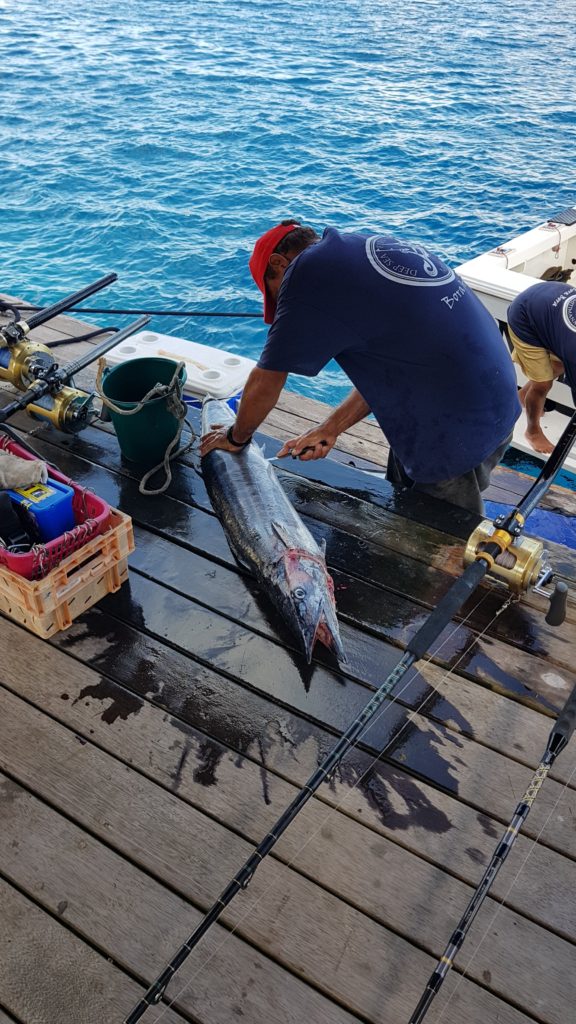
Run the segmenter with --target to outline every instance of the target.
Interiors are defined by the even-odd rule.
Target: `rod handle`
[[[561,753],[568,743],[576,727],[576,684],[560,712],[550,735],[547,748],[547,753],[554,759]]]
[[[545,618],[546,623],[552,626],[556,626],[560,625],[565,621],[568,591],[568,585],[563,581],[557,581],[554,590],[550,599],[550,606]]]

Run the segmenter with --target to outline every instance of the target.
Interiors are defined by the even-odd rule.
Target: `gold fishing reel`
[[[538,584],[548,572],[548,567],[545,561],[546,554],[542,542],[526,537],[516,537],[504,547],[496,558],[491,560],[489,574],[503,581],[514,593],[521,593]],[[483,520],[471,535],[467,543],[464,556],[464,564],[468,565],[477,560],[485,546],[498,541],[498,530],[490,520]]]
[[[547,625],[558,626],[564,622],[567,610],[568,586],[564,580],[554,580],[555,573],[547,560],[548,555],[542,543],[532,538],[515,536],[513,523],[502,529],[497,521],[483,520],[470,536],[465,549],[464,562],[466,567],[479,559],[484,559],[491,564],[487,574],[506,584],[512,592],[519,595],[531,588],[550,602],[545,618]],[[523,525],[523,518],[517,510],[516,523]],[[494,556],[495,547],[500,548],[500,553]]]
[[[33,394],[36,389],[33,382],[42,377],[55,366],[55,359],[51,351],[47,346],[22,338],[6,346],[0,346],[0,381],[6,381],[22,391],[28,391]],[[94,395],[62,384],[56,391],[44,395],[27,405],[27,411],[35,418],[49,422],[59,430],[65,433],[77,433],[87,426]]]
[[[20,390],[26,390],[42,371],[49,369],[55,362],[54,356],[48,347],[39,343],[25,340],[21,340],[9,346],[0,346],[0,380],[11,384]]]
[[[60,431],[66,433],[78,433],[88,425],[91,412],[94,395],[63,385],[57,392],[40,395],[36,401],[32,400],[27,406],[27,410],[33,418],[49,422]],[[33,393],[35,389],[33,383],[28,390]]]

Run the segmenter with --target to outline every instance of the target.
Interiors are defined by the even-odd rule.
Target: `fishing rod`
[[[31,340],[27,337],[32,330],[48,321],[60,313],[71,308],[86,297],[103,288],[117,279],[117,274],[110,273],[82,289],[40,310],[27,319],[16,319],[0,327],[0,379],[12,384],[21,390],[25,390],[32,381],[38,377],[40,369],[50,367],[54,361],[50,348],[40,342]],[[4,310],[15,310],[15,307],[4,304]]]
[[[61,368],[55,360],[47,364],[41,363],[31,369],[36,375],[25,391],[9,404],[0,410],[0,429],[12,433],[3,424],[18,411],[26,409],[35,417],[47,420],[63,432],[76,433],[87,425],[90,408],[94,395],[66,385],[73,380],[74,376],[124,340],[145,326],[150,320],[144,315],[69,364]]]
[[[90,308],[84,307],[75,312],[106,315],[111,314],[119,314],[128,315],[147,314],[153,316],[192,317],[209,317],[262,319],[262,311],[225,312],[197,310],[171,310],[149,309],[119,308]],[[16,310],[35,310],[41,307],[26,305],[10,304],[9,308]]]
[[[91,295],[101,290],[118,279],[118,274],[110,273],[78,291],[73,293],[45,308],[41,308],[27,320],[19,320],[10,323],[0,328],[0,335],[4,340],[5,344],[9,346],[17,344],[27,334],[33,329],[43,324],[63,312],[70,309]]]
[[[466,549],[465,560],[468,564],[461,576],[456,580],[411,640],[398,662],[364,708],[327,755],[268,833],[255,849],[166,967],[125,1019],[123,1024],[137,1024],[147,1010],[160,1001],[175,974],[212,925],[216,923],[237,893],[247,888],[256,870],[300,811],[360,738],[366,727],[383,703],[392,693],[414,663],[424,656],[434,642],[488,573],[506,582],[510,589],[520,592],[534,585],[549,598],[543,584],[552,578],[552,569],[545,563],[542,543],[520,538],[526,518],[550,486],[576,439],[576,416],[575,412],[536,481],[514,509],[492,521],[483,521],[471,536]],[[550,600],[550,609],[545,619],[551,626],[564,622],[567,590],[566,585],[560,580]]]
[[[507,857],[555,760],[568,744],[576,726],[576,689],[575,685],[550,732],[543,756],[524,795],[516,807],[510,822],[493,854],[485,872],[454,931],[436,967],[428,981],[425,990],[410,1019],[408,1024],[421,1024],[450,969],[499,871]]]

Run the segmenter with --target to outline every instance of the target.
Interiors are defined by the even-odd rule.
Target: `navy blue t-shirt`
[[[511,304],[508,311],[508,323],[520,340],[528,344],[548,350],[563,363],[567,382],[572,389],[573,397],[576,404],[576,289],[565,284],[556,282],[542,282],[529,287],[518,295]]]
[[[276,316],[258,365],[265,369],[314,376],[334,357],[367,402],[408,475],[419,483],[433,483],[471,471],[509,435],[520,412],[513,365],[496,323],[480,301],[451,269],[420,245],[385,236],[370,236],[327,229],[321,241],[303,251],[288,267],[279,292]]]

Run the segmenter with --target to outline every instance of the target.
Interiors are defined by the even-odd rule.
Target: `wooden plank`
[[[120,494],[115,486],[111,491],[112,481],[70,452],[62,452],[59,461],[60,467],[76,480],[93,489],[112,504],[122,501],[122,508],[143,525],[165,531],[185,545],[190,532],[188,525],[181,528],[183,508],[171,506],[171,499],[164,497],[161,504],[140,497],[136,485],[123,484]],[[518,607],[508,612],[505,619],[497,619],[490,633],[529,649],[547,657],[561,668],[566,666],[565,660],[567,648],[560,633],[546,627],[540,616],[536,617],[525,608]],[[405,629],[395,630],[394,622],[411,622],[411,628],[415,629],[423,617],[416,608],[412,616],[401,600],[388,594],[375,604],[374,589],[362,579],[356,579],[353,584],[345,576],[337,581],[342,590],[339,596],[339,606],[344,614],[345,602],[350,598],[360,602],[362,592],[367,591],[363,607],[374,616],[377,609],[379,633],[394,642],[406,643]],[[431,582],[442,584],[442,577],[426,568],[419,570],[410,587],[424,606],[431,607],[452,582],[447,574],[441,587],[421,601],[425,581],[429,589]],[[358,575],[369,576],[371,564],[378,564],[378,558],[370,548],[361,548],[347,548],[340,561],[341,565],[354,564]],[[551,687],[546,683],[547,667],[533,663],[523,669],[524,678],[534,677],[534,690],[545,695],[560,698],[555,684]],[[202,535],[202,546],[210,545],[210,537],[218,536],[218,558],[228,549],[221,527],[210,518],[203,521],[209,536]],[[485,598],[480,606],[484,616],[476,622],[473,615],[470,620],[473,629],[484,630],[489,619],[495,615],[501,600],[498,596],[492,601]],[[389,569],[381,551],[379,573],[388,579],[396,581],[402,573],[398,554],[393,556],[393,569]],[[339,536],[331,527],[328,532],[319,527],[309,524],[319,539],[325,539],[328,545],[328,563],[334,565],[332,538]],[[515,652],[511,655],[498,645],[493,653],[502,658],[501,668],[505,669],[509,660],[516,664],[519,655]],[[464,627],[458,638],[458,649],[461,654],[463,642],[468,647],[474,636]],[[44,439],[36,439],[36,447],[42,455],[45,451],[52,459],[54,446],[45,447]],[[372,628],[371,620],[357,620],[358,624]],[[235,559],[228,555],[228,563],[236,569]],[[417,568],[419,563],[411,562],[411,575]],[[191,480],[192,487],[198,494],[198,482]],[[197,524],[202,530],[202,521],[196,517]],[[442,561],[446,561],[445,547]]]
[[[508,701],[493,691],[482,688],[462,676],[445,672],[426,659],[410,673],[409,679],[396,699],[401,704],[412,709],[422,709],[425,715],[451,727],[496,750],[525,749],[521,740],[533,736],[534,752],[544,748],[551,723],[549,718],[539,719],[521,706],[513,705],[513,712],[518,728],[511,735],[508,726],[505,731],[500,732],[499,723],[504,716],[507,720],[511,706]],[[198,596],[197,580],[213,572],[205,559],[166,543],[163,538],[154,538],[153,542],[147,544],[146,533],[136,528],[137,548],[131,559],[131,565],[152,581],[158,578],[155,569],[160,559],[163,567],[163,582],[178,593],[191,597]],[[361,638],[364,667],[370,658],[370,639]],[[366,673],[356,673],[353,661],[345,673],[360,681],[366,680]],[[241,606],[244,610],[244,625],[253,625],[252,617],[246,612],[246,599]],[[374,656],[383,672],[382,648],[375,648]],[[538,722],[538,742],[527,720]],[[263,624],[258,631],[269,636],[274,636]],[[348,642],[351,635],[344,627],[343,635]],[[378,678],[376,674],[371,677],[374,685],[378,685]],[[350,652],[354,652],[353,640],[349,642]],[[513,750],[512,757],[524,760]],[[391,659],[397,656],[393,648],[390,652]],[[566,779],[572,770],[570,766],[566,771]],[[223,611],[221,602],[217,602],[219,609]],[[553,691],[550,674],[550,691]],[[429,711],[428,702],[434,706]]]
[[[255,629],[264,635],[292,644],[272,610],[263,619],[256,590],[248,578],[243,581],[213,569],[207,559],[158,537],[151,543],[147,542],[146,533],[136,528],[137,548],[130,563],[152,581],[159,578],[172,589]],[[533,675],[524,684],[527,701],[536,691],[552,707],[558,706],[570,691],[571,668],[568,654],[572,623],[567,624],[562,635],[557,636],[543,625],[541,619],[519,605],[507,611],[508,624],[499,626],[498,620],[490,627],[489,634],[507,642],[494,641],[494,659],[502,673],[520,657]],[[410,622],[414,630],[427,614],[415,604],[411,610],[403,598],[388,592],[382,593],[370,584],[333,570],[339,615],[355,627],[367,626],[385,640],[406,643],[406,634],[396,629],[394,624]],[[375,639],[342,625],[342,635],[348,659],[347,665],[341,671],[357,680],[377,684],[382,672],[383,649]],[[440,663],[453,668],[459,667],[458,660],[465,651],[465,662],[483,642],[463,625],[456,635],[452,625],[434,646],[433,656]],[[476,596],[476,613],[470,617],[478,631],[486,627],[501,606],[502,597],[490,607],[490,593]],[[542,656],[542,661],[524,658],[522,648]],[[331,660],[318,651],[318,660],[329,665]],[[391,662],[398,656],[395,649],[388,648]],[[507,646],[518,637],[518,651]],[[558,663],[561,672],[550,671],[550,664]]]
[[[290,416],[296,416],[302,423],[302,431],[317,425],[332,412],[332,406],[293,392],[288,389],[283,389],[274,412],[265,423],[272,436],[276,436],[276,427],[275,412],[286,414],[286,419],[278,418],[278,426],[280,430],[290,429]],[[493,483],[522,497],[535,478],[506,466],[498,466],[492,473]],[[383,450],[381,458],[382,466],[387,464],[389,445],[379,426],[369,420],[365,420],[346,431],[346,436],[363,438],[366,442],[381,443]],[[576,494],[567,488],[555,484],[551,489],[549,497],[543,501],[544,506],[557,507],[572,515],[576,514]]]
[[[461,571],[463,549],[454,543],[454,537],[467,537],[478,521],[478,517],[430,499],[402,496],[402,503],[391,512],[388,507],[380,508],[368,501],[347,495],[331,487],[295,474],[288,459],[287,470],[279,469],[279,478],[289,497],[302,515],[310,515],[353,533],[360,537],[406,553],[413,557],[453,573]],[[49,456],[62,465],[75,453],[117,473],[138,479],[138,475],[130,464],[120,460],[115,438],[102,430],[88,429],[78,438],[63,438],[43,424],[35,430],[35,436],[57,448],[57,455]],[[175,497],[212,512],[211,505],[199,475],[177,467],[169,493]],[[546,546],[554,560],[555,568],[571,581],[576,574],[576,553],[565,547],[547,542]],[[422,513],[425,508],[428,513],[437,508],[443,509],[442,531],[422,523]],[[369,475],[345,469],[343,479],[370,480]],[[32,422],[26,417],[18,417],[13,421],[29,430]],[[418,529],[404,520],[405,513],[410,517],[415,510],[417,515]],[[391,485],[379,483],[384,493],[390,493]],[[319,469],[326,472],[334,467],[326,464]],[[78,472],[70,462],[70,473]],[[465,525],[463,531],[456,526],[461,522]],[[306,472],[313,473],[309,463]],[[62,447],[71,453],[68,457]],[[373,489],[369,498],[375,498]]]
[[[231,904],[222,917],[240,933],[349,1007],[351,1011],[376,1021],[402,1019],[418,994],[419,983],[411,973],[424,967],[422,954],[366,916],[269,857],[252,881],[247,905]],[[66,919],[118,962],[140,974],[143,945],[152,950],[158,933],[177,928],[185,934],[187,916],[192,928],[199,915],[171,893],[11,781],[4,783],[4,794],[10,801],[10,814],[3,834],[5,871],[17,885],[36,891],[42,884],[42,902],[64,897]],[[251,848],[213,821],[150,786],[135,777],[127,785],[125,772],[108,763],[99,768],[102,755],[86,743],[79,755],[75,737],[69,733],[67,763],[74,759],[74,788],[83,812],[92,791],[98,791],[98,808],[105,808],[105,822],[95,823],[97,833],[104,831],[108,844],[131,846],[131,855],[188,898],[204,906],[216,898],[224,880],[247,856]],[[517,1002],[517,994],[527,1014],[536,1006],[540,1020],[560,1023],[557,1005],[570,1005],[573,998],[571,976],[572,946],[503,908],[486,947],[477,951],[473,973],[484,983],[489,970],[494,988]],[[385,859],[387,902],[395,901],[400,918],[419,924],[421,942],[438,941],[436,927],[425,927],[426,907],[443,931],[456,907],[468,897],[462,889],[454,899],[448,879],[435,900],[429,891],[426,865],[412,878],[411,890],[418,896],[413,907],[410,895],[397,893],[404,855],[399,851],[396,866],[389,856],[394,850],[379,847],[380,865]],[[326,1020],[327,1004],[284,974],[283,996],[301,1014],[287,1019]],[[528,979],[521,971],[525,948],[540,949],[544,940],[550,962],[543,977]],[[211,965],[211,973],[226,964],[229,996],[240,986],[228,965],[228,950],[241,944],[231,937],[222,951],[223,935],[212,940],[220,963]],[[41,745],[48,749],[56,740],[53,722],[46,720],[43,744],[38,723],[29,734],[35,738],[29,774]],[[377,860],[362,884],[373,916],[379,917],[380,900],[372,898]],[[480,1020],[475,989],[467,985],[465,1019]],[[401,956],[409,967],[392,993],[391,962]],[[357,845],[345,845],[334,865],[338,881]],[[388,1005],[385,1012],[373,1008],[386,992]],[[480,935],[489,924],[490,912],[479,919]],[[337,836],[324,838],[340,849],[340,828]],[[202,1013],[197,998],[194,1007],[182,999],[182,1006]],[[53,801],[60,798],[59,782],[52,786]],[[331,1021],[349,1020],[330,1009]],[[115,791],[104,801],[107,781]],[[156,954],[163,963],[167,950],[162,947]],[[520,963],[512,945],[520,942]],[[270,1019],[283,1020],[277,1009]],[[26,845],[32,831],[36,842]],[[118,911],[118,891],[124,894]],[[241,792],[241,773],[235,772]],[[259,974],[260,988],[266,975]]]
[[[293,430],[299,433],[316,425],[330,413],[332,406],[285,389],[281,395],[278,403],[265,424],[265,430],[278,439],[284,439],[292,434]],[[353,451],[360,467],[380,465],[385,468],[388,456],[388,444],[378,425],[368,419],[351,427],[342,437],[344,441],[336,446],[334,457],[346,461]],[[46,341],[67,336],[75,337],[95,329],[95,325],[62,315],[32,332],[31,337],[37,340]],[[510,478],[500,494],[496,485],[492,491],[492,500],[508,500],[512,496],[502,492],[511,490],[518,494],[523,493],[522,486],[527,489],[532,479],[505,467],[498,467],[495,473],[495,482],[501,479],[506,472]],[[576,496],[565,488],[554,485],[542,503],[544,507],[558,508],[570,515],[576,512]],[[374,457],[366,461],[362,457],[360,448],[354,448],[354,438],[375,446],[372,452]],[[88,368],[77,381],[81,387],[92,390],[94,370]],[[96,339],[80,343],[79,351],[72,345],[75,355],[86,350],[89,345],[97,344]]]
[[[405,520],[422,523],[459,538],[466,538],[481,519],[477,515],[419,493],[397,490],[377,474],[364,473],[330,460],[296,463],[287,458],[280,473],[282,481],[284,472],[308,481],[316,481],[378,505]],[[26,414],[17,414],[11,421],[14,426],[57,447],[62,454],[62,448],[72,449],[96,462],[101,460],[95,457],[95,447],[113,471],[134,474],[134,468],[121,459],[117,443],[111,434],[100,431],[90,434],[87,430],[75,438],[65,437],[55,431],[46,423],[36,425]],[[185,456],[182,465],[175,467],[174,484],[184,481],[188,487],[195,485],[186,469],[187,461]],[[256,440],[266,446],[266,453],[271,456],[280,449],[280,442],[257,433]],[[200,416],[193,408],[188,415],[195,430],[199,431]],[[0,405],[5,403],[6,398],[0,395]],[[198,485],[198,494],[204,489]],[[200,478],[195,474],[200,485]]]
[[[208,813],[228,822],[234,830],[255,842],[265,834],[305,781],[334,740],[326,731],[251,694],[236,694],[234,684],[186,664],[184,658],[147,640],[135,656],[134,670],[125,664],[130,636],[124,636],[124,658],[116,657],[116,674],[128,684],[134,679],[131,691],[78,662],[72,667],[63,653],[48,648],[33,677],[24,668],[39,639],[28,637],[33,647],[16,642],[24,632],[15,626],[4,635],[15,652],[15,665],[2,673],[6,686],[90,741],[116,755],[163,787]],[[347,756],[334,780],[319,790],[318,798],[381,836],[473,884],[490,856],[503,825],[404,773],[401,767],[387,765],[356,748]],[[535,846],[521,835],[509,858],[510,878],[521,870],[523,882],[510,890],[506,872],[495,882],[494,894],[522,913],[565,935],[574,934],[574,908],[566,893],[576,891],[576,864],[541,845]],[[333,862],[335,850],[322,834],[309,848],[304,841],[310,832],[306,817],[296,822],[283,841],[289,861],[299,849],[298,870],[321,872]],[[30,745],[19,740],[19,730],[31,731],[34,725],[25,725],[22,711],[19,728],[6,720],[4,750],[12,771],[29,784],[25,771]],[[34,788],[39,788],[35,775],[62,790],[49,765],[54,757],[58,768],[66,760],[65,751],[58,755],[55,734],[50,740],[42,770],[33,772]],[[362,898],[355,889],[357,876],[352,872],[346,879],[340,874],[337,889],[358,906]],[[369,840],[350,840],[350,858],[370,857],[374,849]],[[508,816],[520,794],[508,793]],[[149,669],[154,663],[162,665],[161,680]],[[93,657],[102,672],[109,667],[101,665],[93,639]],[[99,634],[112,636],[105,624]],[[55,688],[54,679],[67,680]],[[347,829],[339,823],[339,836]],[[515,721],[508,717],[512,734]],[[376,861],[371,870],[380,873]],[[368,886],[369,901],[375,897]]]
[[[333,407],[328,403],[324,403],[301,394],[297,395],[285,388],[281,393],[278,403],[278,408],[289,411],[293,408],[294,397],[297,397],[299,411],[301,415],[309,419],[313,422],[318,423],[331,413]]]
[[[12,883],[34,894],[37,900],[53,914],[59,913],[69,926],[137,977],[154,978],[202,916],[196,908],[11,781],[2,783],[3,798],[10,801],[10,811],[2,841],[5,871]],[[243,1020],[262,1020],[262,1008],[269,1005],[271,1022],[308,1020],[321,1024],[328,1018],[339,1024],[352,1024],[353,1016],[238,938],[217,925],[192,957],[166,995],[175,997],[176,1006],[199,1022],[235,1020],[234,1006],[241,1006]],[[117,807],[101,807],[110,839],[114,838]],[[81,762],[72,754],[78,774],[78,794],[83,795]],[[313,953],[316,938],[311,927],[306,952]],[[144,820],[134,826],[145,839]],[[226,987],[218,983],[224,969],[226,973]],[[194,981],[193,988],[183,991],[187,981]],[[154,822],[148,817],[148,830],[154,830]],[[190,873],[190,861],[180,868]],[[86,784],[96,790],[94,778]],[[283,937],[273,945],[284,946]],[[122,775],[116,784],[122,786]]]
[[[495,639],[484,637],[463,625],[456,632],[453,625],[447,628],[434,646],[432,657],[436,663],[503,690],[529,700],[539,695],[553,708],[559,706],[571,690],[571,667],[567,665],[552,668],[544,656],[540,658]],[[425,620],[427,611],[389,592],[383,595],[369,585],[356,581],[343,583],[340,574],[334,572],[340,615],[363,628],[368,627],[373,635],[359,633],[342,625],[342,632],[349,662],[343,670],[345,675],[371,685],[378,685],[385,667],[391,668],[398,655],[396,648],[382,646],[380,640],[404,646],[410,636]],[[181,591],[199,603],[256,630],[293,648],[294,644],[276,613],[266,605],[264,619],[252,580],[227,575],[222,568],[213,569],[205,565],[194,589],[182,573],[182,565],[197,560],[177,551],[161,569],[165,582],[176,591]],[[158,540],[158,555],[154,546],[135,558],[137,564],[148,566],[147,575],[153,578],[158,574],[150,570],[150,565],[159,564],[160,550],[165,550]],[[531,640],[534,648],[544,655],[548,653],[556,641],[540,639],[537,631]],[[330,666],[330,659],[318,651],[318,661]],[[141,589],[144,585],[134,580],[134,587]]]
[[[385,468],[388,456],[389,446],[384,436],[380,431],[380,438],[376,437],[372,440],[351,431],[347,431],[339,435],[337,446],[338,450],[354,457],[365,459]],[[317,425],[300,417],[298,413],[279,410],[273,410],[262,424],[260,430],[283,441],[293,438]]]
[[[522,497],[534,482],[535,477],[525,474],[506,466],[498,465],[493,472],[491,478],[495,484],[512,493],[517,497]],[[576,511],[576,493],[563,486],[556,484],[551,492],[553,496],[550,501],[551,506],[567,515],[574,515]]]
[[[398,515],[359,498],[346,495],[318,482],[314,482],[313,486],[292,474],[281,473],[282,486],[301,515],[310,517],[343,530],[365,541],[397,551],[452,576],[460,574],[462,570],[464,546],[448,533],[418,522],[417,527],[399,521]],[[562,545],[546,541],[546,548],[554,562],[554,566],[573,586],[576,573],[576,552]],[[533,606],[542,606],[542,601],[532,594],[523,596],[523,602],[529,597]]]
[[[333,407],[285,389],[282,393],[275,409],[264,422],[262,430],[282,440],[316,426],[331,413]],[[358,439],[369,445],[379,446],[381,450],[380,456],[372,455],[373,461],[385,467],[388,459],[389,443],[378,424],[365,419],[342,434],[337,446],[345,450],[355,454],[354,439]],[[492,497],[491,500],[510,500],[513,493],[518,497],[523,496],[534,481],[534,477],[520,472],[510,467],[499,465],[491,474],[492,486],[502,488],[502,492],[508,492],[506,497]],[[576,512],[576,494],[567,488],[554,484],[550,493],[541,503],[546,507],[553,507],[573,516]]]
[[[144,507],[155,516],[160,513],[161,519],[154,519],[152,523],[155,527],[172,531],[173,536],[188,537],[197,528],[187,515],[182,519],[182,507],[172,505],[170,509],[165,501],[161,503],[142,502],[136,494],[136,501],[140,507]],[[107,484],[112,482],[109,476],[102,478],[100,474],[96,474],[96,479],[91,475],[84,481],[91,484],[101,496],[107,498],[114,504],[121,498],[116,487],[112,493]],[[558,690],[562,677],[552,679],[553,686],[546,682],[549,676],[549,670],[542,665],[538,678],[534,684],[537,689],[540,684],[543,693],[557,699],[561,696],[561,691]],[[206,525],[214,532],[214,539],[219,538],[218,543],[224,552],[226,548],[219,526],[212,517],[209,521],[207,518],[202,531],[202,542],[203,546],[210,545],[210,537],[206,535]],[[521,691],[525,688],[525,680],[530,678],[530,674],[536,675],[538,665],[531,656],[524,669],[521,664],[520,671],[515,687]],[[510,657],[506,652],[503,665],[496,665],[494,657],[490,658],[493,668],[491,673],[494,685],[501,686],[504,678],[503,673],[504,668],[508,669]],[[401,612],[398,603],[393,602],[387,612],[392,615],[392,620],[410,620],[410,616],[414,624],[417,620],[417,611],[411,615],[406,612]],[[128,500],[128,491],[125,484],[122,488],[121,499],[124,507],[133,514],[137,515],[137,508],[133,508]],[[396,641],[402,641],[402,633],[395,633],[394,627],[390,627],[393,631],[385,635]],[[76,460],[72,470],[77,479],[82,479],[79,469],[79,464]],[[478,671],[482,672],[486,679],[486,664],[483,656],[482,665],[478,662]],[[460,645],[457,649],[453,647],[452,659],[460,654],[462,649]],[[565,689],[569,684],[569,679],[564,679]],[[340,597],[340,603],[345,597],[345,592]],[[366,653],[363,649],[362,658],[366,658]],[[182,522],[181,528],[178,523],[178,517]],[[445,664],[451,664],[449,659],[445,660]],[[381,628],[381,622],[374,627]],[[257,618],[261,617],[257,611]],[[477,671],[470,674],[477,675]],[[470,670],[469,664],[466,671]]]
[[[366,703],[366,689],[335,673],[317,667],[302,678],[294,672],[295,660],[293,656],[241,627],[235,629],[229,621],[219,621],[215,611],[203,609],[150,581],[133,577],[129,587],[106,599],[104,606],[122,623],[145,628],[149,634],[168,641],[174,647],[270,698],[283,707],[289,706],[337,732],[346,728]],[[457,740],[451,731],[424,719],[412,720],[408,729],[408,712],[393,703],[382,717],[373,721],[362,741],[367,750],[377,753],[386,748],[386,757],[486,811],[505,817],[509,809],[512,780],[520,770],[513,792],[520,796],[526,778],[517,765],[504,759],[500,768],[498,754],[470,744],[464,736]],[[558,850],[571,850],[574,835],[567,817],[576,794],[572,789],[564,798],[566,807],[562,820],[554,817],[553,842]],[[555,800],[555,784],[551,783],[533,815],[531,831],[543,823]],[[478,788],[483,777],[491,777],[491,771],[505,779],[502,792],[495,782],[483,803],[478,803]],[[77,654],[82,651],[85,629],[73,624],[64,641]],[[117,650],[121,649],[122,626],[118,625]],[[52,641],[55,645],[65,644],[58,634]],[[388,666],[381,660],[380,679]]]
[[[0,916],[3,924],[0,930],[0,998],[10,1013],[24,1024],[99,1024],[120,1022],[143,992],[143,988],[38,906],[0,878]],[[163,1024],[182,1024],[186,1018],[164,1006]]]
[[[276,408],[279,412],[297,416],[303,420],[307,420],[310,426],[316,426],[333,411],[333,406],[331,405],[290,390],[288,379],[288,387],[281,392]],[[346,432],[353,436],[363,438],[368,441],[382,441],[383,437],[381,429],[376,421],[370,418],[366,418],[360,422],[354,425]]]
[[[526,692],[527,682],[533,690],[539,691],[554,703],[561,699],[562,686],[567,695],[570,679],[557,672],[550,675],[550,669],[544,662],[540,663],[527,654],[524,664],[518,661],[518,652],[507,653],[503,665],[500,661],[501,650],[494,651],[493,642],[481,641],[467,656],[466,674],[473,678],[487,679],[493,686],[515,690],[521,695]],[[145,503],[147,508],[155,515],[159,513],[162,519],[154,521],[154,527],[186,536],[195,529],[188,517],[182,518],[183,507],[169,509],[165,500],[158,502]],[[368,651],[373,650],[374,660],[372,674],[367,677],[366,681],[378,682],[382,671],[381,653],[370,638],[362,640],[362,650],[358,649],[358,657],[363,673]],[[462,633],[456,646],[453,640],[442,662],[447,665],[454,665],[468,645],[462,646]],[[119,494],[116,490],[110,494],[103,486],[102,481],[91,478],[88,482],[103,496],[114,504],[118,503]],[[134,511],[128,503],[126,486],[122,487],[122,505],[130,511]],[[402,634],[391,632],[388,637],[397,642],[402,640]],[[397,620],[402,618],[396,603],[391,610]],[[219,536],[220,528],[211,516],[211,526]],[[414,622],[414,614],[404,613],[404,619]],[[256,621],[260,621],[260,611],[255,609]],[[202,541],[204,547],[207,541],[203,532]],[[80,475],[75,470],[74,474],[78,480]],[[376,628],[381,629],[381,623],[376,623]],[[105,482],[112,482],[106,476]],[[166,568],[162,566],[162,574]]]

